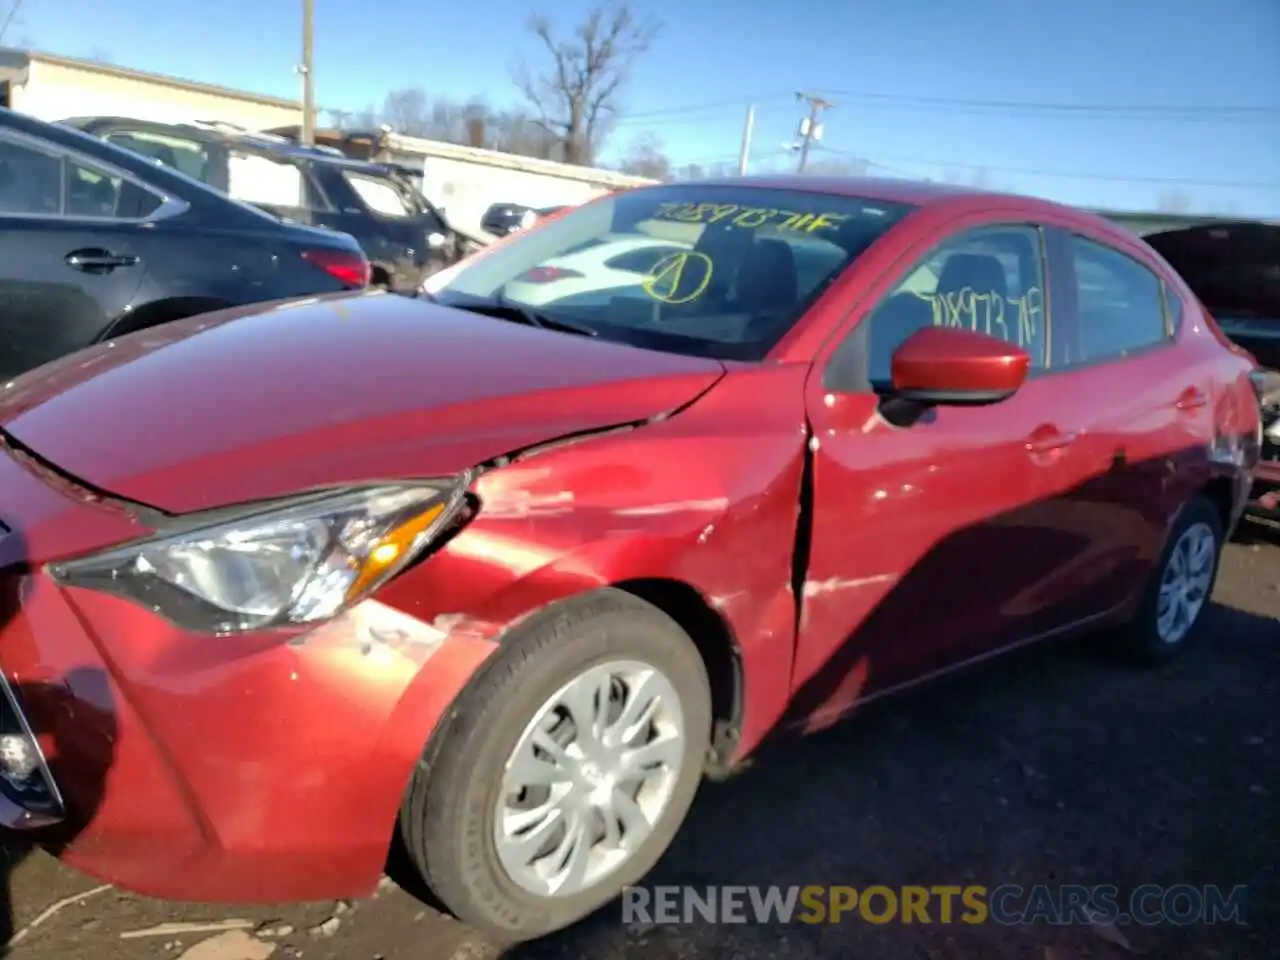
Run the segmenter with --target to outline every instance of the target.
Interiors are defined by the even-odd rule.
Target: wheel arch
[[[1203,496],[1213,504],[1217,511],[1222,525],[1222,532],[1224,540],[1229,537],[1233,524],[1236,508],[1236,482],[1233,478],[1219,475],[1210,479],[1200,491]]]
[[[673,619],[690,638],[704,663],[711,689],[713,726],[708,773],[714,776],[729,772],[739,738],[744,710],[743,658],[739,646],[727,621],[694,586],[676,579],[652,577],[624,580],[614,583],[612,587],[652,604]]]

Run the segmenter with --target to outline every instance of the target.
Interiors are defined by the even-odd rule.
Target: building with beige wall
[[[112,65],[29,51],[0,48],[0,104],[48,122],[80,116],[122,116],[168,123],[196,120],[219,121],[251,129],[263,129],[299,123],[301,112],[300,102],[128,69]]]

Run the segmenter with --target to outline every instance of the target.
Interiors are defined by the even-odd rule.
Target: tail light
[[[551,266],[534,267],[518,277],[518,281],[529,283],[549,283],[564,279],[581,278],[585,275],[579,271]]]
[[[301,258],[344,284],[357,287],[368,287],[371,277],[371,266],[367,258],[362,253],[330,249],[311,249],[303,252]]]

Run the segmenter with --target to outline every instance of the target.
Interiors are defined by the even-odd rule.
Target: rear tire
[[[1122,633],[1123,651],[1131,661],[1144,666],[1157,666],[1172,659],[1193,642],[1198,633],[1216,581],[1224,537],[1223,525],[1218,508],[1206,497],[1198,495],[1185,505],[1173,524],[1166,546],[1134,618]]]
[[[409,785],[399,821],[407,853],[436,897],[460,919],[502,944],[532,940],[570,925],[605,905],[649,872],[667,848],[685,818],[703,775],[712,724],[711,694],[703,660],[684,631],[661,610],[620,590],[604,589],[547,608],[515,629],[499,654],[455,704],[443,728],[433,738]],[[557,857],[541,852],[559,845],[580,872],[556,873]],[[530,824],[522,834],[512,826],[527,820]],[[656,767],[642,761],[659,757]]]

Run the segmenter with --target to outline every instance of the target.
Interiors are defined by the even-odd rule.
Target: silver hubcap
[[[1215,562],[1216,538],[1211,527],[1204,523],[1196,523],[1183,532],[1175,543],[1161,579],[1157,615],[1157,632],[1161,640],[1167,644],[1176,644],[1184,638],[1196,621],[1207,599]]]
[[[541,706],[520,737],[505,766],[494,831],[497,854],[505,871],[516,884],[537,896],[571,896],[595,884],[618,869],[650,835],[669,803],[683,763],[685,744],[684,717],[675,687],[664,674],[642,662],[616,661],[594,666],[565,684]]]

